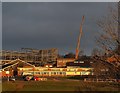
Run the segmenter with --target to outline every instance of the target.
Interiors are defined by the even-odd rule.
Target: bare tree
[[[118,48],[120,44],[120,40],[119,36],[120,32],[119,25],[120,27],[120,23],[118,19],[118,12],[119,14],[117,7],[113,8],[112,9],[110,6],[108,15],[104,16],[97,21],[97,25],[99,26],[101,30],[100,29],[99,37],[96,38],[97,43],[100,48],[104,50],[105,53],[113,56],[117,59],[118,58],[120,58],[115,56],[120,55],[120,50]],[[120,6],[120,3],[118,3],[118,6]],[[116,61],[120,62],[119,60]]]
[[[105,76],[109,77],[120,78],[120,51],[119,49],[120,45],[120,40],[119,36],[120,32],[120,17],[119,19],[118,15],[120,11],[118,13],[118,8],[119,6],[120,8],[120,3],[118,3],[118,7],[114,6],[116,7],[113,8],[109,7],[109,13],[105,16],[104,16],[97,21],[97,25],[101,28],[100,29],[99,37],[96,37],[96,41],[98,45],[99,49],[102,49],[100,50],[104,51],[104,55],[98,57],[98,55],[97,55],[93,57],[95,61],[96,64],[94,64],[95,69],[94,70],[97,76],[98,75],[102,75],[104,71],[106,73],[105,69],[107,69],[107,75]],[[111,62],[111,63],[105,60],[110,57],[114,57],[116,60],[116,62]],[[117,62],[118,64],[115,63]]]
[[[98,55],[96,56],[102,56],[104,52],[100,49],[96,48],[95,47],[92,51],[91,55],[94,56]]]
[[[118,48],[118,46],[120,43],[118,32],[119,31],[118,28],[119,24],[120,26],[118,18],[118,11],[117,7],[113,8],[111,8],[110,6],[108,15],[104,16],[97,21],[97,24],[100,28],[101,29],[99,35],[100,33],[99,39],[97,36],[97,43],[103,50],[104,48],[105,53],[109,54],[111,53],[115,53]],[[117,55],[118,53],[119,55],[120,51],[117,51]]]

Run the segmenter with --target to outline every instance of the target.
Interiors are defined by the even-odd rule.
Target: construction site
[[[57,48],[45,49],[41,49],[25,48],[21,48],[20,51],[14,51],[2,50],[0,54],[1,54],[0,57],[2,62],[1,63],[2,68],[0,72],[2,77],[9,76],[20,76],[27,75],[44,76],[76,76],[81,75],[79,76],[90,75],[94,75],[94,68],[92,66],[93,62],[90,60],[85,61],[81,60],[79,60],[79,54],[81,50],[80,49],[80,43],[82,35],[82,28],[84,21],[85,17],[83,15],[82,20],[80,26],[79,34],[78,36],[77,45],[75,51],[75,57],[73,58],[60,58],[58,57],[59,53]]]
[[[12,73],[8,75],[10,75],[10,76],[15,74],[14,71],[19,71],[16,75],[20,74],[20,72],[22,76],[24,72],[26,73],[31,72],[33,75],[33,71],[32,71],[34,68],[34,72],[35,72],[40,75],[46,75],[51,76],[53,74],[54,76],[59,75],[65,76],[68,75],[91,75],[93,74],[93,70],[90,66],[89,64],[89,67],[86,67],[85,63],[82,61],[77,61],[78,59],[79,54],[80,50],[80,41],[82,34],[82,28],[84,20],[84,16],[82,17],[82,21],[80,25],[80,32],[78,38],[77,45],[75,53],[75,58],[59,58],[58,55],[58,50],[57,48],[45,49],[42,50],[30,48],[21,48],[21,50],[19,51],[11,51],[3,50],[1,51],[1,55],[0,57],[2,61],[1,66],[2,64],[2,70],[1,68],[2,76],[6,76],[7,75],[6,72]],[[75,64],[76,65],[65,65],[69,62],[71,62]],[[90,65],[90,62],[89,63]],[[50,68],[52,69],[49,69]],[[29,69],[31,70],[28,70]],[[27,71],[29,72],[26,72]],[[46,71],[48,72],[45,72]],[[35,76],[35,73],[34,74]],[[43,74],[40,74],[41,73]]]

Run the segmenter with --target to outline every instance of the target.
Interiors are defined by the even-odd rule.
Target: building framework
[[[2,59],[4,61],[13,60],[18,59],[28,62],[53,62],[57,60],[58,53],[58,49],[54,48],[41,50],[37,50],[29,48],[22,48],[21,51],[10,51],[4,50],[0,51],[3,52],[1,54],[3,55],[0,55],[0,59]]]

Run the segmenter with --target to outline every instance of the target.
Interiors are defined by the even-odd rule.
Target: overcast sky
[[[97,36],[99,29],[96,24],[97,19],[108,13],[108,8],[111,4],[112,5],[116,3],[99,3],[85,2],[86,3],[79,2],[74,3],[76,2],[69,3],[71,2],[63,3],[57,3],[49,2],[51,3],[45,2],[37,2],[33,3],[26,2],[28,3],[22,2],[15,3],[9,2],[11,3],[6,2],[7,3],[3,2],[5,3],[2,3],[2,26],[3,49],[10,50],[18,50],[23,47],[28,48],[44,49],[51,48],[58,48],[60,54],[64,54],[68,52],[75,52],[75,49],[77,45],[77,42],[79,31],[81,20],[83,15],[85,16],[85,20],[83,26],[83,36],[82,34],[80,49],[84,51],[84,54],[89,55],[91,54],[91,52],[96,46],[95,40],[95,36]]]

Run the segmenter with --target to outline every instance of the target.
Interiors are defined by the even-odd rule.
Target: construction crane
[[[80,49],[79,51],[80,47],[80,41],[82,34],[82,28],[85,17],[83,15],[82,20],[82,21],[80,25],[80,31],[77,44],[76,50],[75,59],[77,60],[79,55]]]

